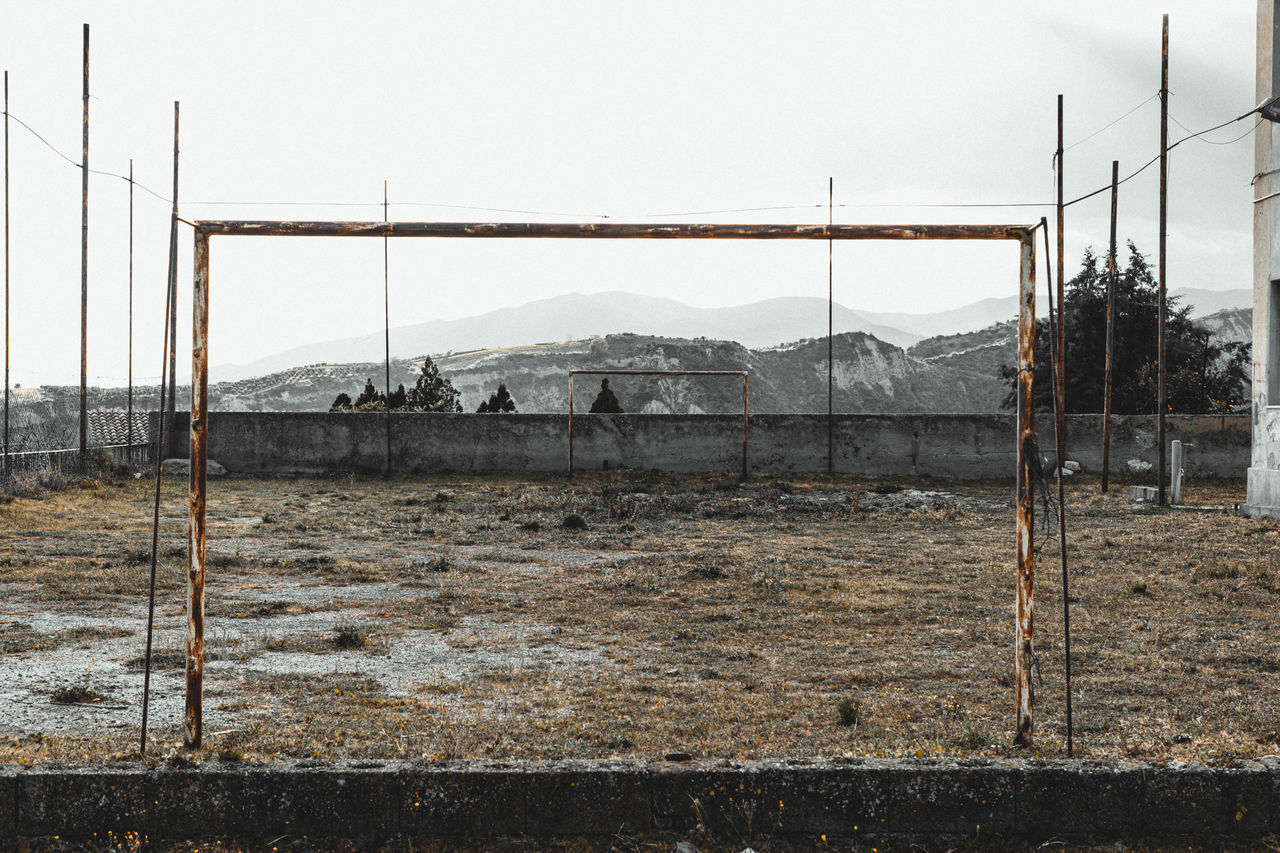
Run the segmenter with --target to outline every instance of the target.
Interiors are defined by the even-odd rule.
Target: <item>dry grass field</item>
[[[795,476],[747,480],[623,472],[564,476],[237,478],[210,481],[205,747],[192,759],[257,760],[286,757],[507,758],[853,756],[1027,755],[1012,748],[1013,508],[1011,485]],[[1127,502],[1124,482],[1100,497],[1097,478],[1085,476],[1067,484],[1076,754],[1083,757],[1226,762],[1280,751],[1280,644],[1280,523],[1239,518],[1230,509],[1245,497],[1241,482],[1193,482],[1188,500],[1224,509],[1164,509]],[[137,752],[152,497],[145,477],[0,503],[0,763],[113,759]],[[186,480],[167,477],[162,497],[161,560],[153,700],[153,754],[164,756],[180,745]],[[1036,590],[1036,755],[1066,755],[1061,580],[1057,542],[1048,540],[1040,554]]]

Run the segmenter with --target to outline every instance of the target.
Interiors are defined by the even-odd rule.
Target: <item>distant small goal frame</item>
[[[572,478],[574,471],[574,400],[573,377],[577,375],[613,375],[658,377],[665,376],[739,376],[742,380],[742,475],[745,479],[749,474],[748,441],[749,424],[748,413],[749,392],[747,371],[717,370],[654,370],[632,369],[570,369],[569,374],[568,397],[568,475]]]

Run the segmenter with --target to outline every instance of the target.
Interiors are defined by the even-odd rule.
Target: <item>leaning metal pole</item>
[[[1034,556],[1033,533],[1035,487],[1032,464],[1038,452],[1034,430],[1035,312],[1035,259],[1034,232],[1022,236],[1020,248],[1019,339],[1017,433],[1016,588],[1015,623],[1015,679],[1016,725],[1015,745],[1030,746],[1033,742],[1032,719],[1034,700],[1032,677],[1032,661]]]
[[[4,400],[3,441],[4,447],[4,475],[8,476],[10,467],[9,416],[10,360],[10,257],[9,168],[9,121],[8,70],[4,71],[4,208],[5,228],[4,243],[5,265],[5,333]]]
[[[391,471],[391,448],[392,432],[390,399],[391,401],[389,342],[389,237],[383,236],[384,258],[384,315],[385,377],[385,457],[384,474],[389,475]],[[384,221],[389,221],[388,207],[387,182],[384,178]]]
[[[87,315],[88,223],[89,167],[88,163],[89,141],[89,26],[86,22],[83,26],[83,109],[82,132],[82,228],[81,253],[82,257],[81,284],[81,347],[79,436],[80,466],[83,471],[86,461],[88,429],[87,424]]]
[[[132,459],[133,431],[133,381],[132,376],[133,354],[133,249],[134,227],[134,192],[133,161],[130,157],[129,174],[129,230],[128,253],[128,360],[128,375],[126,441],[128,458]]]
[[[1161,105],[1159,205],[1159,236],[1158,240],[1159,266],[1158,337],[1157,347],[1158,375],[1158,424],[1157,435],[1158,451],[1157,458],[1158,504],[1162,506],[1166,504],[1166,418],[1167,411],[1166,365],[1166,315],[1167,307],[1166,268],[1167,192],[1168,168],[1168,14],[1163,16],[1162,41]]]
[[[169,358],[168,400],[170,448],[161,452],[173,457],[176,447],[176,345],[177,323],[177,251],[179,176],[179,102],[174,101],[173,173],[173,187],[170,240],[169,291],[168,303],[170,307],[169,328],[170,339]],[[166,389],[162,385],[159,393],[164,394]]]
[[[827,466],[828,474],[834,473],[833,368],[833,241],[828,239],[828,358],[827,371],[828,377],[827,450]],[[829,225],[833,223],[833,176],[829,180]]]
[[[1111,194],[1110,227],[1110,238],[1108,259],[1107,310],[1105,346],[1103,433],[1101,492],[1105,494],[1108,490],[1109,478],[1112,412],[1114,344],[1116,268],[1117,216],[1118,188],[1118,161],[1113,161]]]
[[[1057,195],[1056,218],[1057,253],[1056,262],[1057,284],[1057,309],[1059,320],[1056,333],[1057,351],[1054,369],[1055,381],[1063,396],[1063,404],[1056,416],[1057,433],[1061,438],[1061,450],[1064,455],[1058,459],[1059,467],[1065,459],[1067,441],[1065,417],[1065,373],[1066,353],[1064,284],[1065,280],[1064,231],[1064,193],[1063,96],[1058,94],[1057,156]]]

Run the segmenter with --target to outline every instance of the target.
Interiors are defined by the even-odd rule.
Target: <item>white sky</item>
[[[172,102],[181,101],[180,213],[187,219],[382,219],[382,182],[388,180],[393,220],[643,220],[654,214],[779,206],[793,209],[663,217],[663,221],[825,222],[828,176],[834,177],[838,222],[1034,222],[1053,208],[953,209],[868,206],[886,204],[1052,202],[1057,94],[1064,94],[1069,147],[1159,91],[1161,12],[1171,14],[1170,114],[1196,132],[1252,109],[1256,10],[1252,2],[1077,2],[1053,7],[1013,2],[490,2],[115,2],[6,2],[0,12],[0,65],[9,72],[9,109],[77,163],[69,164],[10,121],[11,382],[79,382],[81,24],[91,24],[90,167],[126,175],[131,156],[137,180],[166,197],[172,185]],[[565,293],[628,290],[708,307],[826,291],[826,245],[819,243],[397,240],[390,243],[392,325],[460,317]],[[221,238],[213,242],[211,359],[215,364],[248,361],[301,343],[366,332],[383,325],[381,240]],[[1189,141],[1170,154],[1169,287],[1250,287],[1252,145],[1250,136],[1228,146]],[[835,298],[856,311],[933,311],[1014,292],[1017,260],[1012,244],[848,244],[836,245]],[[123,383],[127,371],[128,183],[96,174],[90,179],[89,370],[91,384]],[[140,189],[135,194],[135,376],[158,376],[169,207]],[[1158,153],[1159,108],[1153,99],[1123,121],[1066,152],[1068,199],[1109,183],[1113,158],[1124,176]],[[1154,166],[1121,188],[1119,233],[1155,257],[1159,170]],[[1068,209],[1066,258],[1070,275],[1086,245],[1105,246],[1110,201],[1106,193]],[[190,229],[181,228],[179,370],[186,374],[190,339]],[[1207,136],[1223,142],[1248,131],[1252,118]],[[352,202],[363,206],[260,206],[247,202]],[[508,213],[424,205],[463,205],[549,213]],[[1171,122],[1171,142],[1188,134]]]

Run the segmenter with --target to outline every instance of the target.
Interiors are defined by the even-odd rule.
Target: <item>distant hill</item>
[[[738,306],[703,309],[671,300],[620,292],[570,294],[485,313],[474,317],[396,327],[390,330],[391,355],[400,359],[468,350],[525,346],[535,342],[577,340],[624,333],[691,339],[701,337],[736,341],[749,348],[775,347],[785,342],[827,335],[827,301],[817,297],[781,297]],[[832,318],[836,333],[859,331],[905,349],[927,338],[976,332],[1017,318],[1017,299],[1012,296],[986,299],[946,311],[919,313],[855,311],[836,303]],[[303,364],[373,362],[383,359],[385,343],[383,330],[375,330],[363,335],[323,341],[289,350],[242,365],[214,365],[211,371],[213,381],[230,381],[275,373]],[[1193,316],[1202,317],[1229,308],[1249,308],[1252,298],[1249,290],[1174,289],[1171,294],[1194,306]]]
[[[736,341],[747,347],[767,346],[827,334],[828,308],[827,300],[813,297],[782,297],[733,307],[697,308],[672,300],[619,292],[589,294],[569,294],[458,320],[431,322],[389,329],[392,358],[527,345],[535,342],[574,340],[624,333],[690,338],[703,336]],[[217,365],[210,370],[215,382],[268,374],[302,364],[380,361],[386,348],[382,329],[362,336],[323,341],[290,350],[243,365]],[[922,337],[886,325],[836,304],[833,319],[835,332],[861,331],[905,348]]]

